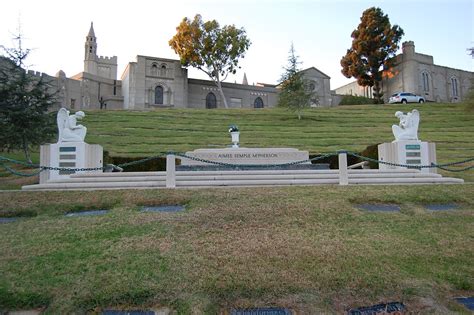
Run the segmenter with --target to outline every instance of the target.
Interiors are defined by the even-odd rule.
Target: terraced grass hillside
[[[399,123],[394,114],[398,109],[406,112],[415,108],[420,111],[421,119],[419,131],[419,138],[424,141],[436,142],[437,146],[438,163],[443,163],[462,160],[474,156],[474,115],[465,111],[463,106],[458,104],[411,104],[407,105],[381,105],[342,106],[334,108],[322,108],[307,110],[300,121],[293,114],[281,109],[269,109],[257,110],[251,109],[213,110],[173,109],[150,111],[87,111],[84,123],[88,128],[87,142],[100,144],[113,156],[144,157],[171,150],[181,152],[202,148],[221,148],[230,145],[230,137],[227,131],[230,124],[238,125],[241,132],[240,139],[242,147],[292,147],[308,151],[312,154],[332,152],[343,149],[360,152],[368,146],[393,140],[391,126]],[[460,175],[466,179],[474,180],[474,175],[472,171]]]

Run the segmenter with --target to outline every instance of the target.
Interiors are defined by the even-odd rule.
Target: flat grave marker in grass
[[[103,215],[109,212],[109,210],[84,210],[86,211],[74,212],[68,213],[64,216],[69,217],[75,217],[88,216],[92,216]]]
[[[15,315],[41,315],[42,313],[42,311],[38,310],[21,310],[17,311],[10,311],[4,314]]]
[[[454,299],[459,303],[463,305],[467,308],[472,311],[474,311],[474,296],[472,297],[459,297]]]
[[[143,206],[141,209],[142,212],[180,212],[185,210],[185,206],[181,205],[165,205],[161,206]]]
[[[400,210],[401,210],[399,205],[391,204],[359,204],[355,206],[357,208],[364,211],[375,212],[400,212]]]
[[[155,311],[145,310],[105,310],[100,314],[105,315],[161,315],[161,313],[156,313]]]
[[[362,315],[383,314],[388,314],[392,313],[397,314],[402,314],[405,310],[405,306],[403,303],[399,302],[388,302],[390,303],[383,304],[379,304],[371,306],[352,309],[347,312],[347,315]]]
[[[425,209],[429,210],[430,211],[449,211],[458,209],[460,207],[456,204],[452,204],[452,203],[450,204],[428,204],[424,205]]]
[[[20,219],[15,217],[11,217],[9,218],[0,218],[0,224],[7,223],[8,223],[14,222]]]
[[[255,308],[251,309],[234,309],[231,311],[231,315],[290,315],[293,313],[289,310],[284,308]]]

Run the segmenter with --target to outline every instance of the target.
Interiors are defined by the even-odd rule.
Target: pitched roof
[[[318,69],[314,67],[309,67],[311,68],[308,68],[304,70],[300,71],[301,72],[303,73],[308,72],[315,72],[320,75],[319,76],[319,77],[323,77],[327,79],[330,79],[330,77]]]

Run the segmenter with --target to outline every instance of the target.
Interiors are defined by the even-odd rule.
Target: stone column
[[[348,185],[348,178],[347,159],[347,152],[345,151],[339,151],[338,154],[339,175],[339,185]]]
[[[176,174],[175,159],[175,155],[173,154],[167,154],[166,169],[166,188],[175,188],[176,186],[176,179],[175,172]]]

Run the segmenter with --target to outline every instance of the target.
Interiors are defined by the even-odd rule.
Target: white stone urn
[[[232,144],[233,142],[232,148],[239,148],[239,138],[240,132],[238,131],[232,131],[234,132],[230,132],[231,136]]]

